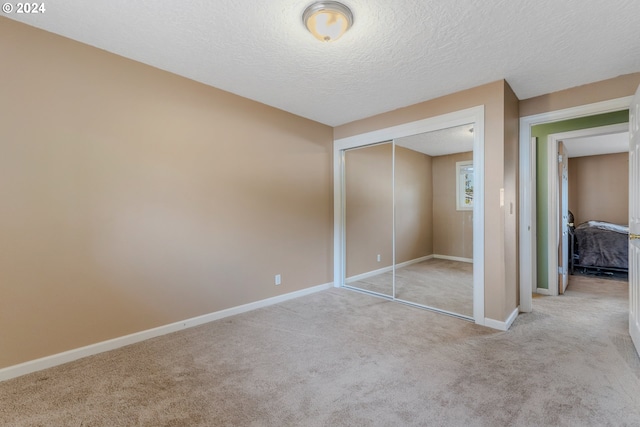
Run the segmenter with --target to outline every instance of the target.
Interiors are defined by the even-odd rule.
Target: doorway
[[[576,241],[584,235],[587,221],[595,221],[623,226],[628,223],[628,122],[553,134],[548,136],[549,203],[548,218],[549,266],[558,266],[557,273],[550,268],[548,281],[548,295],[563,294],[567,286],[573,263],[580,264],[579,252],[572,251],[577,247]],[[622,244],[625,239],[621,236],[617,239],[612,236],[604,236],[608,245]],[[624,263],[614,259],[600,266],[615,269],[619,266],[623,267]],[[574,218],[571,225],[569,220],[570,212]],[[558,174],[551,173],[557,166]],[[576,226],[579,232],[576,238]],[[619,255],[611,253],[611,257]],[[590,236],[597,237],[592,232]]]
[[[538,290],[538,275],[537,268],[539,261],[545,265],[549,260],[545,259],[538,260],[538,246],[536,240],[537,231],[547,234],[547,230],[537,230],[538,217],[537,212],[542,210],[537,206],[536,165],[536,155],[540,151],[538,142],[532,136],[532,127],[536,125],[624,110],[629,109],[632,97],[626,97],[607,101],[524,117],[520,118],[520,234],[520,312],[528,312],[532,311],[533,293]]]

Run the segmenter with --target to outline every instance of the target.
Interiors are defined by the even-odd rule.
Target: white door
[[[629,225],[630,229],[629,244],[629,293],[630,301],[629,324],[630,334],[639,355],[640,355],[640,86],[631,104],[630,111],[629,131],[630,135],[629,182]]]
[[[564,144],[561,140],[558,144],[558,154],[559,166],[558,171],[559,219],[558,223],[559,227],[558,236],[558,293],[563,294],[567,288],[568,282],[569,243],[568,238],[568,162]]]

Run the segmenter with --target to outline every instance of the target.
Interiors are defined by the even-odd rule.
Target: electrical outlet
[[[281,276],[282,275],[278,274],[276,275],[275,276],[275,285],[280,285],[281,283]]]
[[[377,256],[377,262],[381,262],[381,256],[379,253]]]

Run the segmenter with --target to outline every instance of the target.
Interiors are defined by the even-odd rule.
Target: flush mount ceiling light
[[[351,11],[347,6],[335,1],[320,1],[312,4],[306,8],[302,16],[303,22],[312,35],[321,41],[325,42],[334,41],[340,38],[353,24],[353,16]]]

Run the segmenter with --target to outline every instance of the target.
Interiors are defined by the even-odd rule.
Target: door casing
[[[535,207],[536,189],[535,182],[531,182],[532,170],[535,166],[535,151],[532,151],[531,132],[531,127],[535,125],[623,110],[628,109],[633,97],[629,96],[560,110],[537,114],[520,118],[520,168],[519,178],[520,224],[519,240],[520,254],[520,312],[532,312],[532,293],[537,290],[535,256],[537,248],[535,235],[536,214]],[[554,274],[557,290],[557,274],[554,270]],[[550,188],[555,188],[550,182]],[[557,265],[557,258],[555,263],[549,265]],[[549,229],[554,229],[550,224]],[[554,251],[549,251],[552,255]]]
[[[629,133],[630,137],[629,148],[630,175],[629,196],[629,257],[629,332],[638,355],[640,355],[640,183],[640,86],[632,101],[629,119]]]

